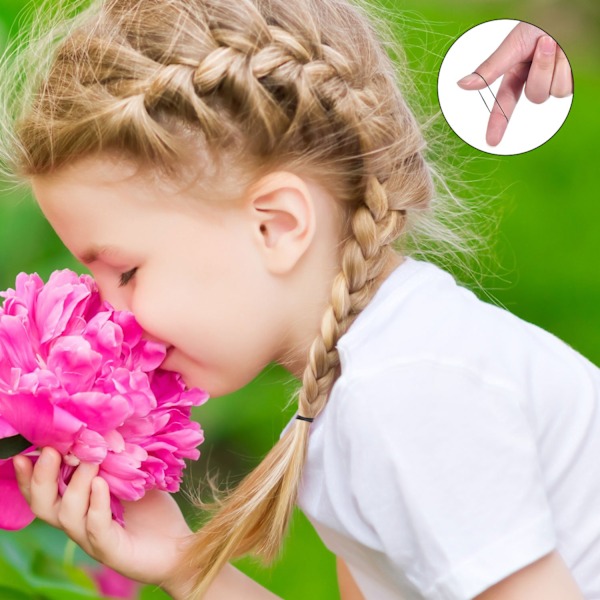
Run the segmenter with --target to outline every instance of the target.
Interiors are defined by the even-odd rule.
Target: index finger
[[[31,500],[31,490],[30,492],[31,479],[33,468],[31,461],[26,456],[18,455],[13,458],[13,465],[18,486],[21,493],[29,505]]]
[[[41,453],[34,467],[29,485],[30,487],[31,500],[30,505],[32,512],[37,516],[48,523],[56,527],[60,527],[57,518],[57,514],[60,503],[58,491],[58,483],[59,471],[62,459],[61,455],[52,447],[47,446],[42,448]]]
[[[475,76],[458,84],[463,88],[473,90],[483,89],[492,83],[512,67],[519,63],[531,61],[535,49],[537,38],[533,34],[532,28],[539,31],[539,36],[544,35],[544,31],[527,23],[518,23],[510,32],[495,51],[472,72],[478,73],[480,77]]]

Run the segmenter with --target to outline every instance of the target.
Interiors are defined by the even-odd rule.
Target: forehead
[[[45,174],[31,178],[32,191],[42,205],[55,199],[65,200],[72,193],[77,194],[77,190],[93,189],[95,194],[102,195],[125,191],[128,198],[143,197],[146,202],[165,200],[171,203],[176,200],[189,208],[223,208],[234,206],[252,182],[248,172],[238,164],[223,162],[220,166],[205,158],[197,161],[196,167],[180,168],[175,178],[167,178],[156,168],[141,165],[132,160],[117,155],[102,154],[79,159],[50,174]]]
[[[80,160],[51,174],[31,178],[32,190],[43,214],[65,245],[80,262],[88,265],[100,258],[108,257],[117,262],[125,255],[123,247],[130,251],[160,247],[159,240],[177,238],[180,225],[188,227],[213,220],[216,216],[215,211],[207,209],[202,200],[192,193],[181,193],[180,186],[168,181],[157,181],[134,164],[103,158]]]
[[[82,188],[91,187],[101,189],[136,187],[156,187],[166,193],[170,188],[175,193],[177,189],[174,182],[152,176],[152,171],[141,167],[133,162],[108,155],[85,157],[69,164],[54,172],[33,177],[31,181],[33,190],[44,196],[49,192],[56,190],[63,192],[69,188]]]
[[[212,190],[201,184],[184,188],[176,182],[156,179],[156,173],[148,173],[132,162],[115,160],[108,157],[93,157],[73,163],[53,173],[32,178],[31,185],[41,211],[64,244],[81,262],[89,264],[100,256],[112,255],[117,261],[119,252],[113,252],[113,248],[158,248],[160,241],[174,243],[186,239],[182,232],[193,227],[195,231],[221,231],[229,216],[243,212],[244,203],[238,199],[228,202],[221,187]]]

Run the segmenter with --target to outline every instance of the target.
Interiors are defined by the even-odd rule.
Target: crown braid
[[[427,208],[432,195],[432,180],[422,154],[424,144],[420,129],[398,90],[391,63],[363,12],[342,0],[235,0],[107,0],[95,2],[61,43],[43,79],[16,123],[10,154],[14,171],[26,177],[57,170],[78,157],[103,151],[117,151],[172,175],[189,162],[190,139],[218,157],[216,150],[230,151],[260,172],[281,165],[319,179],[344,207],[345,218],[339,250],[340,271],[332,282],[331,301],[322,318],[320,330],[310,347],[297,398],[301,415],[315,418],[323,409],[340,370],[337,342],[374,295],[392,251],[391,245],[403,231],[409,211]],[[185,559],[198,575],[192,598],[200,598],[227,560],[251,552],[270,560],[277,555],[294,507],[306,453],[310,424],[297,420],[262,461],[224,500],[217,500],[215,515],[192,537]]]

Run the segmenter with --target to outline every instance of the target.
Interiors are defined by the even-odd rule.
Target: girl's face
[[[296,252],[294,257],[274,254],[276,245],[298,225],[288,217],[279,224],[280,233],[266,241],[266,226],[258,221],[267,215],[233,203],[217,207],[196,197],[178,193],[138,177],[127,177],[134,172],[126,165],[94,158],[85,160],[55,175],[35,177],[32,182],[33,190],[43,213],[71,253],[88,267],[99,287],[102,297],[118,309],[131,310],[149,338],[160,341],[171,347],[162,367],[181,373],[186,384],[203,388],[213,396],[219,396],[240,388],[254,378],[271,361],[279,362],[294,347],[314,336],[314,326],[318,327],[334,269],[319,283],[313,271],[312,287],[305,278],[289,277],[285,260],[297,260],[305,254],[314,233],[314,216],[309,205],[307,211],[302,236],[288,245],[286,252]],[[328,260],[313,253],[310,263],[319,261],[322,274]],[[289,314],[301,315],[296,322]],[[276,234],[269,223],[270,235]]]

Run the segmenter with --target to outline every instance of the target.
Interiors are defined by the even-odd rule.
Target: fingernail
[[[555,50],[556,42],[549,36],[543,36],[540,43],[541,47],[541,51],[545,54],[553,54]]]
[[[471,85],[475,83],[479,80],[479,77],[475,74],[470,74],[460,79],[457,83],[457,85],[462,86],[467,86]]]
[[[51,447],[44,447],[42,450],[38,459],[38,463],[39,462],[41,461],[44,465],[48,463],[51,459],[51,451],[48,449]]]

